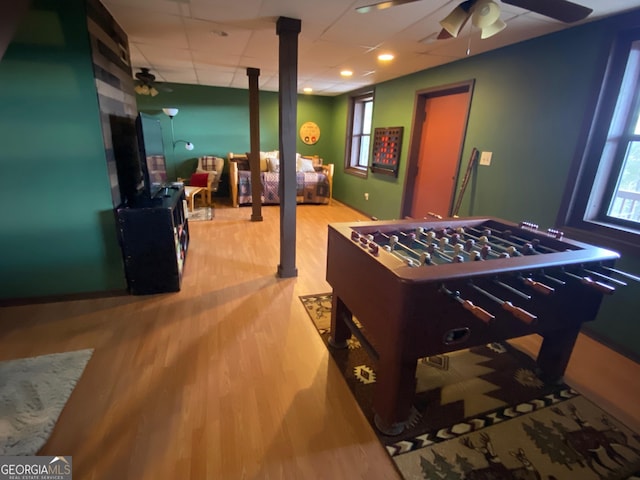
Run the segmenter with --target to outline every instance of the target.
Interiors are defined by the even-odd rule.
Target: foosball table
[[[541,378],[547,381],[561,381],[582,323],[595,319],[604,295],[611,295],[617,286],[626,284],[621,278],[633,276],[614,268],[618,253],[568,239],[558,230],[541,231],[531,223],[517,224],[490,217],[458,219],[379,221],[331,224],[328,231],[327,280],[333,289],[330,346],[343,349],[353,333],[377,363],[373,403],[376,428],[388,435],[400,434],[409,415],[416,387],[416,365],[420,358],[536,333],[544,338],[536,360]]]

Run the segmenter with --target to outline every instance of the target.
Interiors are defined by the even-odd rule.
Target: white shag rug
[[[93,348],[82,350],[0,362],[0,456],[17,455],[35,455],[48,439],[63,409],[93,352]]]

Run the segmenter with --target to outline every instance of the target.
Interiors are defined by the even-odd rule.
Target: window
[[[606,181],[606,187],[603,191],[602,201],[598,202],[596,197],[593,202],[601,205],[597,216],[610,222],[623,225],[630,223],[632,228],[640,226],[640,106],[638,93],[640,86],[640,39],[631,44],[625,69],[602,157],[599,177]],[[591,197],[600,196],[596,188]]]
[[[640,244],[640,28],[620,35],[614,46],[600,95],[583,160],[579,169],[580,173],[569,209],[565,207],[568,225],[611,240],[617,244],[634,245]]]
[[[367,176],[367,172],[370,148],[372,124],[373,102],[373,91],[361,93],[350,98],[346,162],[345,167],[347,172],[362,176]]]

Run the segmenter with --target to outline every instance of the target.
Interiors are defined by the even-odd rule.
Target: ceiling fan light
[[[154,97],[159,94],[159,92],[156,88],[152,87],[151,87],[149,91],[149,92],[152,97]]]
[[[500,17],[500,8],[496,3],[490,0],[480,0],[473,9],[472,22],[475,27],[483,29],[495,23]]]
[[[461,7],[457,6],[449,15],[439,22],[443,29],[447,31],[452,37],[457,37],[461,29],[467,21],[468,17],[468,12]]]
[[[481,39],[485,39],[491,37],[496,34],[500,32],[506,28],[506,23],[499,18],[492,24],[482,28]]]

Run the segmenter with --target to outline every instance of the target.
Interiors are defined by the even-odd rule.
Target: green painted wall
[[[0,177],[3,181],[2,196],[5,210],[0,227],[0,298],[6,299],[122,289],[126,288],[120,250],[118,246],[105,158],[83,1],[32,0],[30,9],[0,64]]]
[[[564,187],[569,166],[573,158],[589,99],[603,66],[603,54],[607,51],[610,39],[603,24],[598,23],[533,40],[377,85],[375,91],[373,127],[404,126],[404,136],[398,179],[370,173],[367,180],[347,175],[340,168],[335,180],[335,196],[362,211],[380,218],[398,218],[400,214],[416,95],[416,91],[472,80],[475,84],[461,166],[462,177],[473,147],[493,152],[492,166],[478,168],[467,189],[460,215],[494,215],[513,220],[527,219],[541,225],[552,225]],[[345,131],[347,118],[347,95],[336,98],[336,131]],[[345,141],[344,135],[335,143],[334,154],[344,157]],[[364,200],[364,192],[370,192],[369,202]]]
[[[250,148],[249,111],[249,90],[175,84],[165,84],[172,92],[163,91],[155,97],[137,95],[138,109],[160,120],[163,131],[166,156],[169,176],[188,178],[195,170],[198,157],[204,155],[214,155],[226,158],[228,152],[241,153],[247,152]],[[297,137],[297,152],[309,155],[317,154],[328,160],[333,140],[332,132],[333,102],[331,98],[318,96],[300,95],[298,99],[298,127],[307,121],[314,121],[321,127],[320,141],[312,146],[306,145]],[[277,150],[279,143],[278,94],[273,92],[260,92],[260,125],[261,151]],[[170,119],[162,112],[162,107],[174,107],[180,110],[173,120],[175,137],[193,142],[195,146],[194,150],[188,152],[181,143],[172,151]],[[222,192],[228,191],[225,184]],[[225,173],[229,166],[225,163]]]

